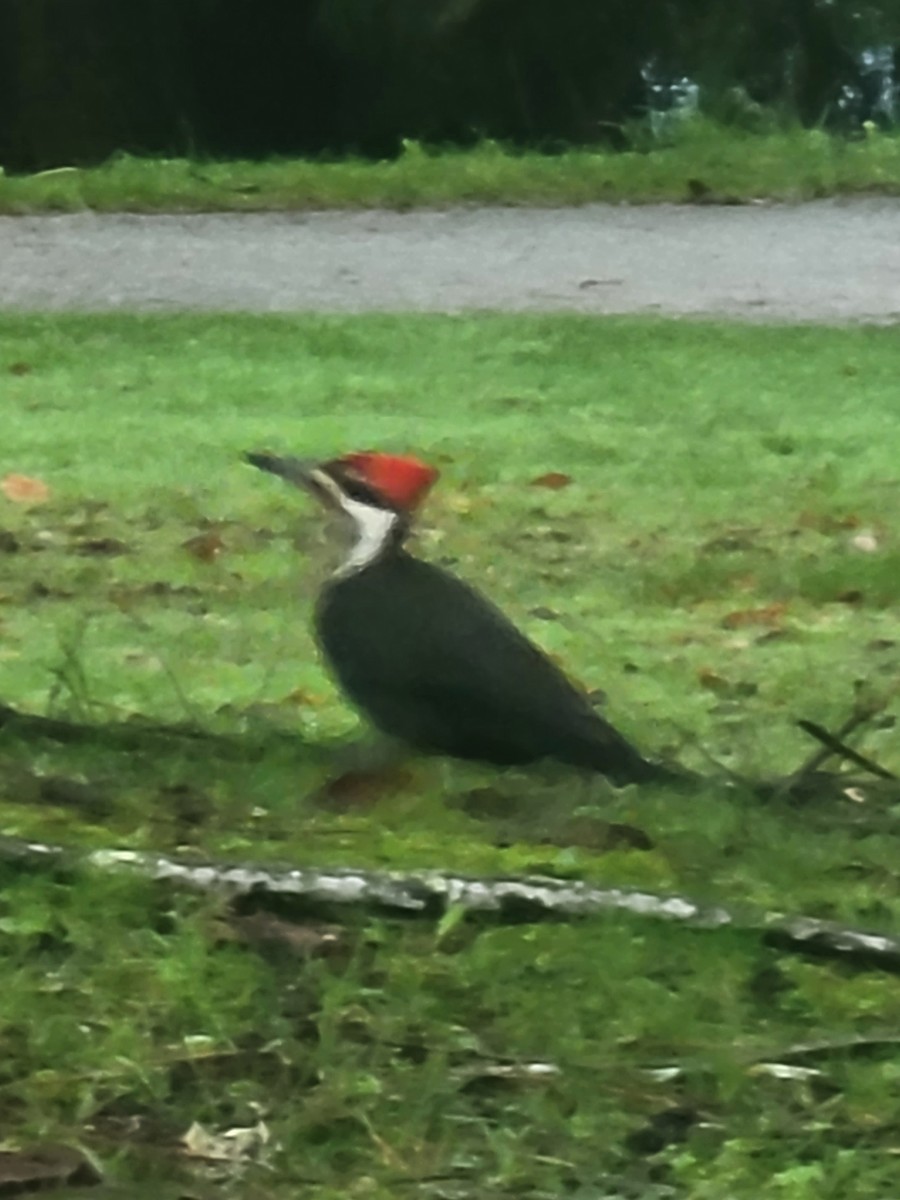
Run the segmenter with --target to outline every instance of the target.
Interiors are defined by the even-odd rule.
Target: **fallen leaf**
[[[473,499],[468,495],[457,492],[448,495],[444,497],[444,507],[450,511],[460,515],[467,515],[473,510]]]
[[[750,1067],[748,1073],[753,1076],[765,1075],[777,1080],[799,1080],[803,1081],[823,1076],[823,1072],[819,1069],[775,1062],[760,1062]]]
[[[568,486],[573,482],[572,477],[564,473],[551,471],[537,477],[531,481],[530,486],[535,487],[540,487],[552,490],[559,490]]]
[[[313,922],[302,924],[286,920],[270,913],[257,912],[244,916],[233,916],[228,923],[240,940],[252,944],[278,944],[303,957],[319,957],[331,955],[341,948],[343,933],[339,926]]]
[[[697,674],[698,681],[702,687],[718,695],[732,699],[742,699],[757,695],[759,688],[758,684],[750,680],[731,680],[726,678],[709,668],[701,668]]]
[[[538,1083],[551,1081],[562,1075],[562,1070],[558,1065],[548,1062],[524,1062],[520,1063],[501,1063],[481,1067],[458,1069],[454,1072],[455,1077],[461,1079],[463,1091],[475,1090],[478,1084],[486,1080],[513,1083]]]
[[[764,607],[734,611],[726,615],[721,622],[722,627],[728,629],[737,629],[752,625],[761,625],[780,626],[788,606],[780,601]]]
[[[840,531],[858,528],[860,524],[860,518],[854,514],[837,515],[805,510],[799,514],[796,524],[800,528],[812,529],[822,534],[832,534]]]
[[[731,553],[745,551],[755,548],[760,531],[755,529],[729,531],[706,542],[701,547],[701,551],[705,553]]]
[[[325,805],[333,811],[341,812],[361,808],[366,808],[378,802],[382,797],[408,785],[411,778],[410,773],[401,767],[378,770],[350,770],[326,781],[313,797],[315,801]]]
[[[128,553],[129,549],[128,545],[119,539],[113,537],[85,538],[76,544],[76,553],[88,555],[115,556]]]
[[[518,799],[499,788],[485,786],[470,789],[454,799],[454,805],[473,818],[487,820],[504,820],[516,816],[521,807]]]
[[[220,535],[214,529],[191,537],[182,543],[182,548],[199,560],[208,563],[214,562],[224,549],[224,543]]]
[[[732,687],[731,682],[711,668],[700,668],[697,672],[698,683],[704,688],[715,693],[722,693],[729,692]]]
[[[607,852],[617,849],[625,849],[645,851],[654,849],[654,843],[644,830],[629,824],[618,822],[608,822],[587,815],[574,817],[563,823],[562,827],[556,834],[541,839],[546,844],[575,846],[600,852]]]
[[[302,688],[297,688],[283,697],[278,703],[303,707],[320,708],[329,702],[329,697],[322,693],[312,692]]]
[[[529,615],[539,620],[552,621],[559,620],[560,614],[555,610],[545,606],[539,606],[529,610]]]
[[[747,573],[739,576],[734,579],[734,586],[744,591],[756,591],[758,587],[758,579],[753,573]]]
[[[201,589],[191,585],[176,585],[164,580],[159,580],[144,585],[138,589],[138,594],[159,597],[167,596],[196,597],[202,595]]]
[[[10,502],[22,504],[38,504],[48,501],[50,494],[50,490],[44,482],[38,479],[15,473],[10,473],[0,483],[0,489]]]
[[[875,553],[879,548],[879,543],[877,537],[870,531],[862,531],[856,535],[850,540],[850,544],[856,549],[865,553]]]
[[[784,456],[788,456],[796,452],[797,444],[795,440],[791,438],[776,435],[774,436],[766,436],[761,439],[761,443],[764,448],[772,453]]]
[[[260,1121],[257,1125],[248,1127],[236,1127],[216,1134],[197,1122],[193,1123],[181,1140],[187,1156],[210,1160],[236,1163],[260,1157],[270,1139],[270,1133],[264,1122]]]
[[[53,1144],[41,1144],[18,1151],[0,1151],[0,1195],[12,1196],[31,1192],[54,1185],[86,1186],[98,1184],[102,1180],[94,1166],[78,1151],[68,1146]]]

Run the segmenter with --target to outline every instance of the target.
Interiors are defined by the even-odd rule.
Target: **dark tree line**
[[[97,162],[115,152],[212,155],[339,154],[391,155],[405,137],[460,145],[487,136],[544,148],[622,138],[621,127],[645,111],[649,98],[642,70],[651,59],[661,75],[691,75],[711,109],[725,114],[734,92],[809,124],[827,118],[842,85],[859,79],[859,54],[864,46],[900,40],[900,0],[610,0],[252,0],[0,0],[0,164],[16,171]]]

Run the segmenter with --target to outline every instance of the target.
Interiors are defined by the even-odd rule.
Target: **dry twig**
[[[60,846],[0,838],[0,862],[16,863],[25,869],[58,872],[98,871],[130,874],[169,885],[221,894],[227,901],[250,897],[262,909],[268,900],[282,911],[285,905],[338,909],[345,905],[364,906],[378,912],[437,919],[453,908],[514,922],[587,917],[617,910],[634,916],[677,921],[696,928],[713,930],[728,927],[758,933],[766,943],[786,951],[852,960],[857,964],[900,973],[900,938],[846,927],[802,915],[791,916],[775,912],[743,913],[699,904],[687,898],[618,888],[603,889],[582,882],[540,877],[482,879],[460,877],[444,871],[384,872],[351,869],[273,868],[257,864],[197,863],[128,850],[71,851]]]

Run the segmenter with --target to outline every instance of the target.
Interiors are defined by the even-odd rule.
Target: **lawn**
[[[790,129],[750,132],[697,118],[684,123],[671,140],[653,141],[646,131],[635,130],[631,149],[617,152],[601,146],[548,154],[510,149],[490,140],[464,150],[430,148],[410,140],[396,159],[383,161],[275,159],[261,162],[139,158],[120,154],[97,168],[62,166],[33,175],[0,175],[0,213],[16,214],[82,210],[151,212],[236,211],[281,211],[383,207],[393,209],[471,204],[526,205],[571,205],[592,202],[649,202],[742,203],[757,200],[793,201],[859,193],[896,194],[900,191],[900,137],[870,128],[853,141],[817,130]]]
[[[21,710],[99,726],[96,736],[63,745],[23,733],[0,735],[0,834],[89,847],[122,846],[194,857],[382,868],[442,867],[471,874],[538,873],[687,894],[708,903],[799,911],[885,932],[897,930],[896,806],[875,796],[764,802],[715,782],[692,798],[565,777],[417,760],[387,786],[329,787],[358,724],[319,664],[308,628],[309,605],[330,558],[312,503],[240,463],[242,450],[266,448],[324,456],[363,446],[415,451],[444,475],[425,511],[417,548],[481,586],[588,689],[603,690],[607,715],[640,746],[714,775],[720,767],[757,780],[789,772],[811,749],[793,722],[799,715],[835,728],[860,696],[884,707],[861,748],[896,771],[900,478],[896,396],[900,348],[893,329],[774,328],[573,317],[16,317],[0,316],[0,399],[6,419],[0,478],[0,700]],[[788,956],[746,932],[679,929],[623,915],[562,925],[397,921],[375,913],[312,912],[287,935],[235,920],[223,903],[100,874],[43,877],[6,865],[0,912],[0,1112],[7,1147],[47,1138],[85,1148],[129,1193],[279,1197],[763,1198],[884,1200],[896,1185],[900,995],[891,976],[838,962]],[[211,1137],[264,1124],[270,1138],[235,1166],[190,1155],[180,1140],[194,1121]],[[190,726],[195,738],[150,731],[148,724]]]

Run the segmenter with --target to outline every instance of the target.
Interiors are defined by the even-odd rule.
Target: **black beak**
[[[319,463],[311,459],[303,459],[291,456],[279,456],[264,452],[246,452],[243,459],[254,467],[281,477],[287,482],[310,494],[327,508],[335,508],[339,507],[333,488],[328,487],[323,480],[324,473]]]
[[[246,452],[243,459],[249,464],[280,477],[299,488],[317,490],[313,473],[317,465],[313,460],[302,459],[290,456],[283,457],[264,452]]]

